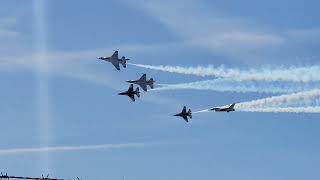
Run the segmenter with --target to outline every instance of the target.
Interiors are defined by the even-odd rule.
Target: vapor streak
[[[245,109],[241,109],[238,111],[247,112],[266,112],[283,113],[320,113],[320,107],[318,106],[316,107],[294,107],[276,108],[259,108]]]
[[[264,93],[290,93],[308,90],[313,89],[320,86],[316,84],[311,84],[289,83],[285,83],[263,82],[256,82],[248,81],[240,82],[227,79],[215,79],[213,80],[197,81],[195,82],[175,84],[158,84],[160,87],[150,90],[151,91],[177,90],[182,89],[204,90],[208,90],[222,92],[251,93],[249,92]]]
[[[211,65],[207,67],[200,66],[196,67],[167,66],[157,66],[138,64],[134,64],[130,63],[131,65],[148,69],[157,70],[166,72],[183,74],[190,75],[203,76],[201,77],[210,76],[226,78],[239,81],[284,81],[303,82],[307,82],[320,81],[319,70],[320,72],[320,66],[300,67],[270,67],[254,69],[255,68],[245,70],[241,70],[237,68],[225,68],[224,66],[216,67]]]
[[[247,102],[244,102],[236,104],[236,110],[239,109],[249,109],[265,107],[285,106],[295,104],[307,104],[313,102],[320,99],[320,89],[315,89],[313,90],[300,92],[296,93],[270,97],[251,101]]]
[[[4,149],[0,149],[0,155],[17,155],[21,154],[40,153],[50,153],[59,152],[78,151],[97,150],[110,149],[114,149],[133,148],[140,148],[158,145],[162,144],[164,143],[127,143],[123,144],[111,144],[93,145],[89,145],[83,146],[85,145],[79,146],[62,146],[50,147],[30,148],[22,148]]]
[[[261,99],[246,102],[238,103],[234,106],[236,111],[245,112],[276,112],[309,113],[320,113],[320,106],[311,107],[310,104],[318,104],[320,99],[320,89],[316,89],[312,90],[306,91],[301,92],[283,95],[269,97]],[[210,109],[205,109],[193,113],[215,112],[210,110]],[[291,105],[299,105],[293,107]],[[228,107],[228,105],[222,107]]]

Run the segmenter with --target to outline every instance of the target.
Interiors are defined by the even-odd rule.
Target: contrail
[[[236,109],[236,111],[241,112],[265,112],[282,113],[320,113],[320,106],[312,107],[308,106],[310,107],[272,107],[260,108]],[[204,109],[206,110],[196,111],[198,112],[193,112],[193,114],[200,113],[211,112],[215,112],[208,109]]]
[[[318,105],[320,101],[320,89],[316,89],[312,90],[306,91],[301,92],[283,95],[270,97],[251,101],[239,103],[235,104],[235,110],[245,112],[285,112],[308,113],[320,113],[320,106],[311,107],[310,104],[314,104]],[[198,111],[193,113],[214,112],[208,109]],[[296,107],[287,107],[291,105],[300,105]],[[228,107],[228,105],[222,107]]]
[[[320,66],[298,67],[265,67],[265,68],[241,70],[237,68],[226,68],[223,66],[216,67],[212,65],[210,65],[207,67],[200,66],[196,67],[167,66],[162,65],[158,66],[138,64],[128,63],[128,64],[139,67],[167,72],[183,74],[200,76],[204,77],[207,76],[211,76],[231,79],[239,81],[281,81],[304,82],[309,82],[320,81],[320,77],[319,74],[320,70]]]
[[[181,89],[205,90],[207,90],[222,92],[227,92],[248,93],[252,92],[261,93],[290,93],[308,90],[313,89],[316,87],[320,87],[320,85],[313,84],[287,83],[263,82],[259,82],[245,81],[241,82],[228,79],[216,79],[212,80],[198,81],[195,82],[175,84],[158,84],[159,88],[151,89],[150,91],[178,90]]]
[[[283,113],[320,113],[320,107],[318,106],[316,107],[294,107],[276,108],[277,107],[271,108],[261,108],[243,109],[237,109],[237,111],[248,112],[266,112]]]
[[[92,145],[72,146],[62,146],[50,147],[30,148],[22,148],[4,149],[0,149],[0,156],[9,155],[18,155],[22,154],[39,153],[52,153],[59,152],[78,151],[99,150],[113,149],[134,148],[141,148],[166,144],[170,144],[168,143],[161,143],[157,142],[159,143],[132,143],[116,144],[112,144]]]
[[[318,102],[316,101],[320,99],[320,89],[316,89],[312,90],[306,91],[296,93],[270,97],[251,101],[247,102],[238,103],[235,108],[236,110],[239,109],[239,110],[244,109],[250,109],[266,107],[274,107],[285,106],[295,104],[303,104],[305,105],[314,102]]]

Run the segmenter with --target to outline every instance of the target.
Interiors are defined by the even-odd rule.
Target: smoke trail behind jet
[[[195,82],[175,84],[157,84],[161,87],[154,89],[149,90],[152,91],[176,90],[183,89],[204,90],[208,90],[222,92],[250,93],[252,92],[259,93],[290,93],[314,89],[317,87],[320,87],[320,84],[314,83],[307,84],[305,83],[292,83],[285,82],[279,83],[273,82],[245,81],[241,82],[228,79],[216,79],[212,80],[198,81]]]
[[[207,76],[211,76],[231,79],[239,81],[281,81],[304,82],[309,82],[320,81],[320,77],[319,74],[320,70],[320,66],[300,67],[265,67],[265,68],[241,70],[237,68],[226,68],[223,66],[216,67],[211,65],[207,67],[200,66],[196,67],[167,66],[157,66],[138,64],[128,63],[128,64],[139,67],[167,72],[183,74],[200,76],[204,77]]]
[[[301,92],[283,95],[278,96],[274,96],[256,100],[245,102],[239,103],[235,105],[235,111],[248,112],[284,112],[307,113],[320,113],[320,108],[319,104],[320,96],[320,89],[315,89],[313,90],[305,91]],[[193,113],[213,112],[215,111],[210,111],[211,107],[210,109],[205,109]],[[223,106],[228,107],[229,105]]]
[[[318,107],[289,107],[279,108],[275,107],[267,108],[261,108],[243,109],[237,109],[237,111],[246,112],[265,112],[282,113],[320,113],[320,106],[316,106]]]
[[[315,89],[313,90],[300,92],[296,93],[270,97],[257,100],[250,101],[248,102],[244,102],[236,104],[236,110],[239,109],[250,109],[266,107],[275,107],[286,106],[295,104],[302,105],[307,105],[320,99],[320,89]]]

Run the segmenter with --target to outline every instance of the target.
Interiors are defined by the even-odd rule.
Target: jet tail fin
[[[125,56],[122,56],[121,61],[122,66],[125,68],[126,68],[126,64],[129,59],[126,59]]]
[[[154,82],[153,78],[150,78],[149,83],[150,88],[153,89],[154,87]]]
[[[192,113],[190,108],[188,111],[188,114],[189,118],[193,119],[192,118]]]
[[[141,98],[140,97],[140,94],[139,87],[136,88],[136,93],[137,97]]]
[[[231,104],[229,108],[233,109],[235,105],[235,103]]]

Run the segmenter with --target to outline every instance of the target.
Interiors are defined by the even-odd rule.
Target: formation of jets
[[[140,79],[134,80],[129,80],[125,82],[130,83],[128,90],[117,94],[119,95],[123,95],[127,96],[134,102],[136,101],[135,97],[136,95],[139,99],[140,98],[140,94],[139,87],[137,87],[134,91],[134,84],[140,86],[146,93],[148,90],[148,85],[152,90],[154,87],[155,81],[151,77],[148,81],[147,79],[147,75],[143,74]],[[123,55],[121,59],[119,59],[118,51],[116,49],[112,56],[108,57],[98,57],[98,59],[112,63],[115,68],[119,71],[120,71],[120,63],[125,69],[127,64],[128,59],[124,56]],[[191,109],[188,109],[188,112],[186,106],[184,106],[182,112],[174,115],[175,116],[182,117],[186,122],[190,122],[188,118],[192,119],[192,113]],[[209,109],[209,111],[220,112],[228,112],[235,111],[234,107],[236,103],[232,104],[228,107],[216,107]],[[41,179],[44,180],[55,180],[53,179]]]

